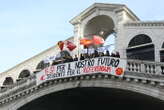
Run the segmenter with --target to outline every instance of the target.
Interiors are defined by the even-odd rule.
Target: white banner
[[[95,51],[95,49],[93,48],[89,48],[88,50],[88,54],[93,54]]]
[[[105,47],[100,47],[96,49],[98,50],[96,51],[100,52],[104,52],[105,51]]]
[[[86,49],[81,49],[81,53],[83,54],[87,53],[88,50]]]
[[[126,65],[127,61],[122,59],[111,57],[99,57],[97,58],[87,59],[73,62],[60,64],[59,65],[51,66],[46,68],[40,72],[36,74],[36,78],[37,84],[38,85],[48,80],[52,80],[60,78],[71,77],[80,75],[91,74],[101,73],[114,75],[116,76],[123,77],[125,69],[126,69]]]

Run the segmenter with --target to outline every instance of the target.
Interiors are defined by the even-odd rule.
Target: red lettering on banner
[[[83,70],[84,73],[88,73],[99,72],[111,72],[111,67],[105,66],[95,66],[93,67],[84,67]]]
[[[45,68],[44,71],[45,74],[48,74],[49,67],[47,68]]]
[[[45,70],[45,74],[54,74],[56,70],[55,67],[56,66],[51,66],[47,68],[45,68],[44,72]]]

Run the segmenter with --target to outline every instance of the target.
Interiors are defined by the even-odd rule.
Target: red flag
[[[93,37],[93,43],[96,45],[104,44],[104,39],[102,37],[95,35]]]
[[[77,46],[73,43],[69,41],[66,42],[67,48],[70,50],[68,51],[73,51],[76,47]]]
[[[93,43],[91,39],[85,38],[84,38],[80,40],[80,44],[86,46],[91,45]]]

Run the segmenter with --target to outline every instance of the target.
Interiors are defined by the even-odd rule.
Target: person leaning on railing
[[[111,55],[111,57],[115,57],[115,53],[112,52]]]
[[[105,56],[110,56],[110,53],[108,49],[105,54]]]
[[[95,54],[93,52],[91,55],[91,58],[95,58]]]
[[[120,58],[120,56],[119,52],[116,52],[116,53],[115,57]]]
[[[115,52],[114,54],[112,51],[111,56],[111,57],[115,57],[120,58],[120,56],[119,52]]]
[[[78,58],[76,54],[73,60],[74,61],[78,61]]]
[[[82,54],[80,54],[80,60],[84,60],[84,55]]]
[[[82,53],[80,54],[80,58],[79,59],[82,60],[86,59],[87,58],[93,58],[107,56],[115,57],[120,58],[120,56],[119,52],[112,52],[111,55],[108,49],[104,55],[104,52],[98,52],[95,48],[94,53],[90,54],[86,53]],[[54,65],[64,63],[76,61],[78,61],[78,56],[76,54],[74,58],[71,57],[73,56],[67,56],[61,59],[56,61],[56,60],[51,64]]]
[[[71,62],[73,62],[73,60],[72,56],[66,56],[64,59],[64,63]]]
[[[97,50],[94,51],[95,57],[99,57],[99,54]]]

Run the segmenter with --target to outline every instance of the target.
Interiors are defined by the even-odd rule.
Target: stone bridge
[[[103,88],[114,89],[114,91],[118,90],[123,91],[127,91],[133,93],[133,92],[138,94],[142,96],[143,95],[148,96],[152,98],[157,99],[160,101],[164,101],[164,80],[163,71],[161,68],[164,64],[162,63],[144,61],[132,60],[128,60],[125,75],[122,77],[113,76],[108,74],[101,74],[101,73],[86,75],[72,77],[66,78],[61,78],[45,82],[37,87],[36,82],[36,78],[35,73],[32,77],[31,75],[30,77],[20,81],[9,87],[1,89],[0,94],[0,104],[1,110],[17,110],[15,109],[25,110],[22,108],[23,109],[20,108],[28,105],[28,104],[32,104],[32,102],[45,96],[53,93],[57,93],[61,91],[65,91],[73,89],[86,88]],[[43,110],[38,108],[37,108],[38,110]]]
[[[164,62],[164,39],[164,21],[141,21],[126,5],[120,4],[115,4],[95,3],[75,17],[70,22],[74,27],[74,33],[73,37],[68,37],[68,40],[76,44],[77,48],[70,54],[75,55],[80,55],[83,48],[80,44],[78,40],[84,37],[90,38],[94,35],[101,35],[105,40],[114,36],[115,42],[115,50],[120,53],[120,59],[128,60],[125,73],[123,77],[119,77],[107,74],[95,73],[97,74],[89,74],[78,76],[63,78],[47,81],[37,86],[36,83],[36,74],[41,70],[50,65],[51,64],[44,64],[44,60],[48,57],[55,56],[60,52],[58,47],[56,45],[29,59],[0,74],[0,110],[48,110],[56,108],[57,109],[89,109],[105,109],[105,107],[121,107],[127,109],[128,104],[135,104],[135,107],[139,109],[160,110],[160,106],[164,109]],[[145,107],[141,109],[141,105],[145,105]]]

